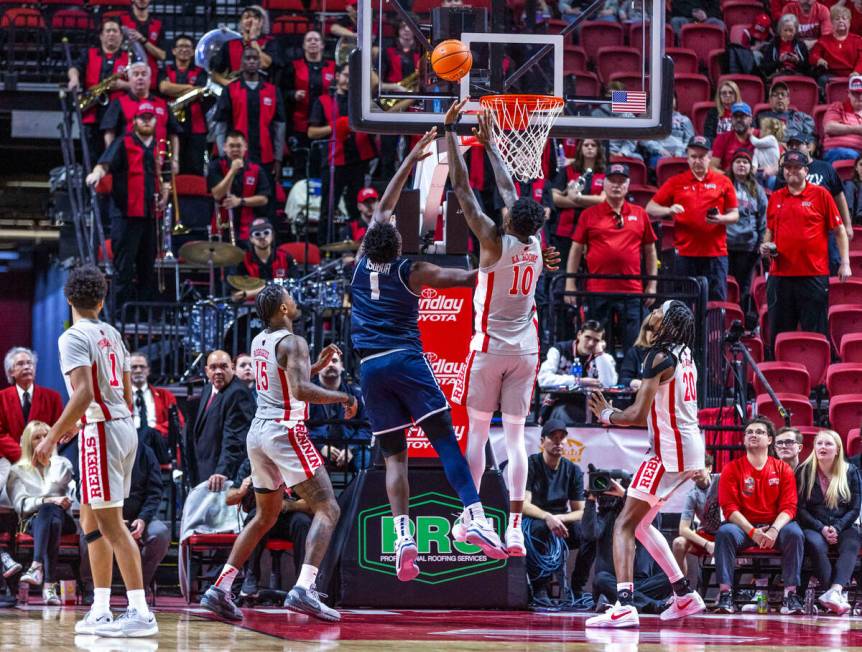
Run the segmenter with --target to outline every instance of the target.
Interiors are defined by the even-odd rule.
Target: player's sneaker
[[[608,628],[630,628],[639,627],[639,616],[635,607],[631,605],[622,606],[618,601],[614,606],[603,613],[599,615],[588,618],[585,622],[585,627]]]
[[[526,555],[526,551],[524,541],[524,535],[522,530],[519,526],[518,528],[507,528],[505,538],[508,555],[514,557],[522,557]]]
[[[492,524],[485,519],[474,519],[470,524],[467,529],[465,540],[469,543],[480,547],[487,556],[494,559],[506,559],[508,554]]]
[[[329,607],[320,601],[319,595],[314,587],[307,589],[296,586],[294,586],[288,594],[283,605],[292,611],[299,613],[306,614],[325,621],[332,622],[338,622],[341,618],[339,612]]]
[[[706,606],[702,598],[698,592],[693,592],[680,596],[674,595],[671,603],[669,607],[660,613],[660,619],[665,621],[678,619],[705,611]]]
[[[396,573],[399,580],[404,582],[409,581],[417,577],[420,571],[415,561],[418,555],[418,550],[415,542],[411,536],[399,538],[396,542]]]
[[[465,543],[467,534],[467,526],[465,517],[463,512],[457,515],[457,517],[452,527],[451,533],[455,541],[461,543]]]
[[[243,619],[243,613],[234,603],[231,595],[213,585],[206,592],[201,600],[201,606],[224,618],[231,620],[238,621]]]
[[[160,632],[154,614],[142,615],[134,608],[128,608],[125,612],[112,622],[95,627],[95,635],[108,638],[133,638],[155,636]]]
[[[82,620],[78,621],[75,625],[75,633],[82,635],[93,635],[97,626],[109,624],[113,622],[113,615],[109,612],[105,612],[100,614],[90,609]]]

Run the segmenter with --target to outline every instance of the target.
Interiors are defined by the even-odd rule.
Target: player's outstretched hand
[[[544,267],[549,271],[558,271],[561,260],[560,252],[553,246],[549,246],[542,249],[542,255]]]
[[[416,162],[423,160],[432,154],[432,152],[428,150],[428,146],[437,138],[437,127],[435,126],[428,130],[416,144],[411,151],[409,155],[415,163]]]
[[[468,100],[468,98],[461,99],[463,100],[453,102],[453,103],[448,110],[444,119],[444,124],[447,125],[457,123],[460,118],[461,112]]]
[[[602,411],[612,407],[600,391],[593,391],[589,393],[588,404],[591,411],[592,411],[596,418],[601,418]]]
[[[482,146],[487,146],[491,141],[493,133],[493,116],[489,108],[485,108],[483,112],[478,115],[478,128],[473,128],[472,131],[475,138]]]

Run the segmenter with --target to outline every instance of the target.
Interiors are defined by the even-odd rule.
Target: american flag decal
[[[646,112],[646,92],[642,91],[629,91],[621,90],[621,91],[611,91],[611,108],[612,112],[629,112],[637,114]]]

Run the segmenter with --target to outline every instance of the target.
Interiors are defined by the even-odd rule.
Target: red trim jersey
[[[257,403],[256,418],[282,420],[291,424],[308,418],[308,406],[306,402],[297,399],[291,392],[285,369],[278,365],[276,348],[278,343],[285,338],[293,335],[288,329],[272,331],[266,329],[257,335],[253,340],[251,348],[255,369],[255,378],[257,393]]]
[[[85,414],[85,423],[108,421],[132,417],[124,397],[123,374],[130,371],[130,357],[119,333],[113,326],[98,320],[80,319],[60,336],[58,343],[61,369],[70,397],[74,390],[70,375],[73,370],[80,367],[89,367],[92,378],[94,397]]]

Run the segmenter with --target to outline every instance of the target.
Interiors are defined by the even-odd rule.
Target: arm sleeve
[[[223,475],[229,478],[233,476],[237,468],[246,455],[246,436],[254,415],[254,407],[251,393],[246,390],[236,392],[230,404],[225,406],[225,418],[221,451],[214,473]]]
[[[88,342],[85,336],[76,330],[70,329],[63,334],[60,341],[61,370],[64,375],[68,375],[73,370],[79,367],[90,367],[93,361]]]
[[[115,138],[107,149],[103,153],[98,160],[97,164],[105,166],[110,172],[117,168],[121,160],[122,153],[122,149],[124,145],[124,138]]]
[[[825,209],[824,211],[827,228],[830,231],[843,223],[835,201],[832,196],[828,192],[822,194],[825,205]]]
[[[548,352],[545,359],[541,364],[537,378],[539,386],[546,386],[563,385],[575,382],[573,375],[559,374],[557,373],[560,357],[560,353],[555,347],[551,347]]]
[[[852,464],[848,466],[848,483],[851,495],[849,504],[846,511],[836,522],[834,526],[839,532],[853,526],[859,517],[862,504],[862,493],[860,493],[860,479],[858,469]]]
[[[821,39],[819,39],[812,48],[809,54],[808,60],[811,65],[814,66],[820,58],[824,58],[824,49],[821,43]]]
[[[154,519],[160,506],[163,492],[163,485],[161,475],[161,470],[155,454],[149,446],[145,445],[142,455],[144,463],[147,465],[147,475],[145,496],[138,517],[148,524]]]
[[[781,475],[779,512],[783,512],[787,514],[792,518],[796,518],[798,499],[797,493],[796,478],[788,464],[781,462]]]
[[[737,479],[737,466],[731,464],[722,472],[719,478],[719,503],[724,516],[725,520],[729,520],[731,515],[740,511],[740,498],[738,494]]]
[[[232,109],[229,92],[226,86],[218,99],[213,119],[216,122],[232,123]]]
[[[258,174],[257,183],[257,187],[254,194],[263,195],[268,198],[272,197],[271,196],[271,192],[272,188],[267,175],[261,169],[261,173]]]
[[[825,525],[809,511],[806,497],[807,487],[800,476],[796,478],[797,486],[797,493],[798,505],[796,515],[796,519],[801,527],[814,530],[819,532]]]
[[[535,492],[535,486],[534,488],[535,478],[535,468],[532,459],[532,455],[528,459],[527,479],[526,486],[526,490],[531,492],[531,494]]]

